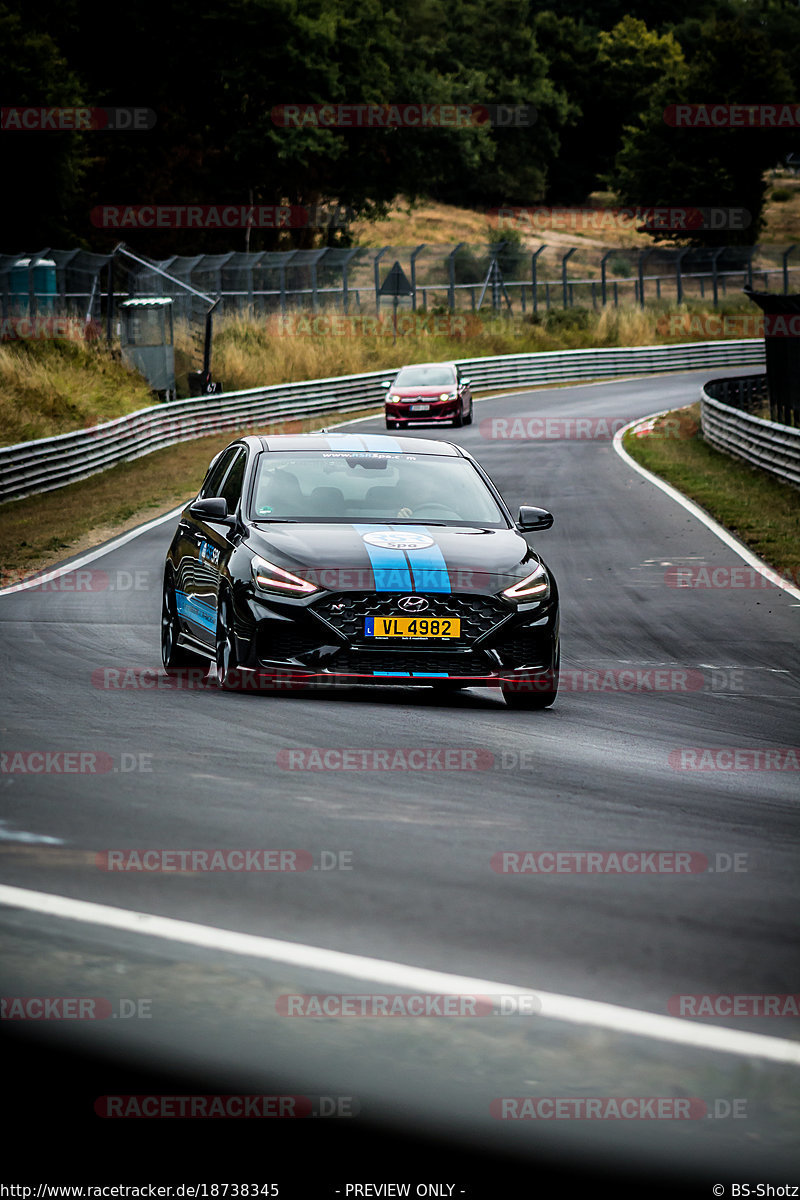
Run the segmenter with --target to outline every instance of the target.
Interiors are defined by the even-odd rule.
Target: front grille
[[[449,594],[425,594],[429,604],[428,610],[418,614],[403,614],[397,605],[398,600],[409,593],[402,592],[391,594],[368,592],[353,592],[330,595],[311,606],[310,610],[318,613],[350,642],[364,642],[364,618],[370,616],[390,616],[417,615],[421,617],[453,617],[461,620],[461,644],[474,642],[511,616],[508,607],[492,597],[479,595]],[[424,645],[442,645],[435,638]],[[345,606],[339,611],[333,611],[338,604]]]
[[[485,654],[478,652],[459,654],[427,651],[421,654],[409,651],[379,652],[360,652],[350,649],[344,649],[327,661],[325,666],[332,671],[353,672],[364,674],[387,671],[392,672],[428,673],[439,672],[450,675],[469,675],[486,676],[498,670],[498,665],[490,660]]]

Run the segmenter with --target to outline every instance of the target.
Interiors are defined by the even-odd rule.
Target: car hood
[[[272,562],[332,590],[421,591],[493,593],[530,573],[541,560],[517,531],[417,524],[411,525],[381,523],[335,524],[296,524],[275,522],[253,525],[246,542],[249,548]]]
[[[397,387],[390,387],[387,393],[404,398],[428,397],[434,398],[446,392],[449,394],[456,390],[456,385],[454,384],[409,386]]]

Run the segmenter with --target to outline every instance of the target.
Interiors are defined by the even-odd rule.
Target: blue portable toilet
[[[57,293],[56,263],[52,260],[43,258],[21,258],[16,261],[10,270],[9,293],[12,312],[16,315],[29,314],[31,307],[31,294],[34,302],[34,314],[55,312]]]

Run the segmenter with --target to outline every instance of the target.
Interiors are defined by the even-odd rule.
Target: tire
[[[473,405],[471,401],[468,414],[463,420],[463,424],[466,426],[473,424]]]
[[[460,410],[454,417],[452,421],[452,428],[460,428],[464,424],[464,420],[462,412]]]
[[[508,707],[519,710],[543,710],[552,706],[556,699],[558,690],[560,667],[560,646],[556,655],[553,671],[552,687],[541,691],[518,691],[501,684],[502,693]]]
[[[166,674],[170,676],[177,676],[192,668],[207,665],[202,657],[193,653],[178,645],[178,636],[180,629],[175,593],[174,582],[165,571],[162,595],[161,644],[162,663]]]
[[[215,657],[215,669],[217,684],[223,691],[242,691],[243,676],[240,670],[236,643],[234,617],[231,602],[227,593],[221,593],[218,604]]]
[[[391,420],[386,419],[385,424],[386,430],[393,430],[398,428],[398,422]]]

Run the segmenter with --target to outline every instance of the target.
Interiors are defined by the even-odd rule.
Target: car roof
[[[313,433],[309,434],[262,435],[258,438],[264,451],[333,451],[353,453],[366,452],[397,453],[411,453],[417,455],[430,455],[454,457],[463,457],[461,450],[454,444],[438,440],[371,434],[360,434]]]
[[[412,369],[420,367],[445,367],[455,370],[457,366],[456,361],[437,361],[435,362],[429,362],[406,364],[402,367],[398,369],[398,372],[408,369]]]

